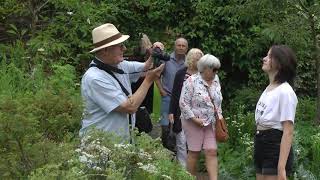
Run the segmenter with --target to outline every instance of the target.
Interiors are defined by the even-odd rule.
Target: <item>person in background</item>
[[[295,116],[298,99],[292,87],[294,78],[296,74],[296,66],[297,66],[295,54],[290,48],[284,45],[274,45],[269,50],[266,57],[262,58],[262,70],[269,76],[269,84],[263,92],[257,103],[255,112],[256,132],[254,143],[254,160],[256,171],[256,180],[285,180],[288,176],[292,174],[293,158],[293,153],[292,146]]]
[[[107,23],[95,28],[92,33],[94,49],[89,52],[96,54],[88,69],[83,76],[81,82],[81,92],[84,102],[84,110],[82,123],[82,127],[79,132],[80,136],[84,136],[90,128],[95,128],[114,133],[126,140],[130,140],[129,127],[129,122],[130,116],[131,116],[132,126],[134,127],[136,117],[130,115],[135,113],[145,97],[149,88],[153,83],[153,81],[159,77],[165,65],[162,65],[157,68],[150,70],[152,67],[152,61],[150,57],[145,63],[137,62],[131,62],[123,60],[123,55],[126,48],[123,42],[127,40],[130,36],[121,34],[113,24]],[[136,92],[132,95],[130,84],[135,81],[145,73],[145,78],[141,85]],[[120,82],[130,95],[127,96],[120,84]]]
[[[143,34],[142,33],[142,37],[140,41],[139,46],[135,51],[136,51],[134,55],[132,56],[125,57],[125,59],[129,59],[127,60],[132,61],[145,62],[151,56],[153,48],[158,47],[163,51],[164,49],[164,45],[160,42],[156,42],[153,44],[152,45],[147,35]],[[147,93],[145,98],[141,104],[140,107],[146,108],[149,114],[153,112],[153,85],[151,85]],[[140,77],[138,80],[138,81],[131,83],[132,92],[135,93],[142,83],[144,79],[144,77]]]
[[[184,38],[178,38],[175,42],[175,46],[174,51],[170,56],[170,60],[166,62],[165,61],[165,66],[160,79],[156,80],[156,84],[159,89],[161,97],[161,115],[160,119],[161,131],[161,137],[163,146],[167,148],[169,147],[167,144],[167,138],[169,134],[169,121],[168,119],[169,107],[171,96],[174,78],[175,75],[178,70],[184,67],[185,57],[186,54],[188,50],[188,43],[186,39]]]
[[[152,46],[152,44],[149,38],[146,34],[141,33],[140,35],[141,37],[139,43],[139,45],[133,49],[133,54],[131,55],[127,55],[125,58],[126,60],[131,61],[145,62],[150,56],[150,50]],[[145,98],[141,104],[140,107],[146,108],[149,113],[153,112],[153,87],[155,86],[151,85],[147,93]],[[136,82],[131,83],[132,93],[135,93],[142,83],[144,79],[144,77],[140,77]]]
[[[198,72],[197,69],[197,63],[199,59],[203,56],[203,52],[199,49],[195,48],[191,48],[193,49],[190,49],[186,56],[185,65],[186,67],[183,68],[177,71],[176,75],[175,75],[170,104],[169,113],[169,118],[168,116],[169,122],[173,124],[173,130],[176,134],[176,141],[177,159],[180,163],[182,166],[186,167],[187,153],[187,148],[186,139],[183,131],[181,125],[181,118],[180,120],[181,111],[179,105],[179,101],[183,83],[188,77]]]
[[[210,180],[216,180],[218,176],[217,144],[215,134],[215,126],[216,120],[214,115],[214,105],[216,107],[219,118],[223,118],[221,105],[222,101],[221,87],[217,73],[221,65],[219,59],[209,53],[200,58],[197,64],[198,73],[192,75],[184,82],[179,103],[181,111],[181,116],[182,128],[185,134],[188,148],[187,161],[187,169],[192,175],[196,176],[197,164],[201,150],[204,150],[206,167]],[[212,96],[214,104],[210,101]]]

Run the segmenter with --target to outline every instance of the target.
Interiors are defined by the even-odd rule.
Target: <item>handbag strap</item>
[[[105,64],[95,58],[93,61],[95,64],[90,64],[89,68],[90,67],[96,67],[106,72],[112,76],[119,84],[122,90],[126,95],[128,98],[130,95],[130,94],[127,90],[119,80],[110,69],[106,66],[103,65]],[[132,116],[133,115],[129,114],[129,124],[132,124]]]
[[[214,101],[209,90],[209,86],[206,86],[204,85],[207,91],[211,101],[214,107],[214,115],[217,121],[219,119],[218,112],[217,114],[217,109],[215,105]]]

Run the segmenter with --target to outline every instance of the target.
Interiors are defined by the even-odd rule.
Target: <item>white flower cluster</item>
[[[169,176],[164,174],[162,175],[161,176],[165,179],[169,179],[169,180],[173,179]]]
[[[117,149],[121,152],[122,152],[127,155],[133,155],[137,152],[134,152],[134,146],[131,144],[119,143],[121,144],[114,144],[115,149],[117,150]]]
[[[101,143],[99,139],[92,140],[90,136],[89,136],[82,138],[80,148],[75,150],[80,154],[79,158],[80,162],[84,163],[89,168],[97,171],[101,171],[106,169],[109,158],[111,151],[111,150],[106,147],[101,145]]]
[[[147,172],[152,173],[150,174],[154,174],[158,173],[158,172],[157,168],[153,165],[149,163],[144,165],[144,164],[140,162],[136,164],[140,167],[138,168],[140,168],[146,171]]]
[[[124,144],[120,143],[122,144],[114,144],[114,147],[118,148],[127,149],[132,147],[132,145],[130,144]]]
[[[152,160],[152,156],[147,152],[146,153],[143,149],[139,149],[138,156],[140,159],[145,159]]]
[[[244,135],[240,137],[242,144],[244,144],[246,147],[246,151],[252,152],[253,150],[254,143],[252,139],[248,133],[244,133],[246,134],[242,134]]]
[[[301,144],[302,140],[303,141],[301,137],[301,135],[298,129],[294,131],[297,131],[294,134],[294,142],[296,142],[292,145],[294,145],[294,151],[296,152],[297,158],[301,158],[299,156],[305,151],[304,147]]]
[[[241,123],[234,120],[233,119],[232,124],[234,127],[238,127],[237,128],[238,133],[241,133],[241,128],[245,125],[242,121]]]
[[[37,51],[40,52],[44,52],[46,50],[43,48],[38,48]]]
[[[296,148],[295,151],[296,151],[296,155],[299,156],[301,152],[301,149],[300,148]]]

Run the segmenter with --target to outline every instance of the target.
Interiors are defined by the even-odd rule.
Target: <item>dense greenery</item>
[[[205,0],[201,1],[191,0],[180,1],[158,0],[112,0],[106,1],[94,0],[90,1],[66,0],[2,0],[0,4],[0,126],[0,179],[17,179],[21,178],[40,179],[46,178],[93,179],[107,177],[111,179],[187,179],[191,177],[176,163],[171,161],[171,155],[161,147],[158,141],[144,135],[137,137],[136,146],[123,146],[119,141],[99,132],[93,132],[91,138],[80,141],[78,137],[82,113],[82,104],[79,87],[80,79],[92,56],[88,53],[91,48],[91,30],[98,25],[107,22],[115,23],[122,33],[130,34],[131,38],[128,42],[128,55],[133,54],[133,48],[137,46],[140,32],[148,34],[151,41],[163,41],[168,51],[172,50],[173,42],[176,37],[183,36],[189,40],[189,46],[201,48],[204,52],[216,55],[222,61],[222,69],[219,73],[223,87],[224,104],[223,109],[228,121],[231,138],[228,143],[219,145],[219,179],[254,179],[255,174],[252,164],[252,156],[254,125],[254,109],[259,95],[267,83],[267,79],[261,72],[261,57],[265,56],[271,44],[286,43],[296,51],[298,58],[298,74],[295,88],[299,98],[299,102],[296,116],[295,141],[296,172],[293,179],[320,179],[319,167],[320,155],[320,127],[313,121],[316,114],[316,77],[314,34],[320,34],[320,25],[319,18],[309,19],[307,12],[314,12],[312,16],[319,17],[320,7],[317,1],[294,0],[290,1],[248,0]],[[310,22],[314,22],[314,27],[310,29]],[[200,166],[198,171],[204,171],[204,167]]]

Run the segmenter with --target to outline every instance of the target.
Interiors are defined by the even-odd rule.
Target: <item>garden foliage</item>
[[[134,145],[126,145],[109,135],[99,132],[93,132],[91,136],[81,140],[78,136],[82,113],[82,100],[80,96],[80,79],[92,57],[89,53],[91,49],[91,30],[98,25],[108,22],[114,23],[120,31],[131,36],[127,44],[128,50],[125,55],[131,55],[138,43],[139,33],[146,33],[152,41],[160,41],[164,43],[167,51],[172,51],[175,38],[182,35],[189,40],[189,47],[197,47],[218,57],[223,65],[219,72],[224,100],[223,108],[230,134],[230,139],[227,143],[219,145],[219,179],[254,179],[255,175],[252,160],[253,140],[255,128],[254,119],[255,104],[267,83],[267,77],[261,72],[261,59],[266,55],[270,45],[280,43],[289,45],[297,52],[298,62],[298,72],[295,87],[299,100],[296,117],[294,146],[296,159],[294,179],[319,179],[320,143],[320,127],[313,122],[316,112],[316,73],[312,37],[306,15],[296,9],[300,7],[298,1],[240,0],[223,1],[219,0],[205,0],[201,1],[191,0],[179,1],[157,0],[110,0],[106,1],[94,0],[89,1],[67,0],[2,0],[0,4],[0,157],[0,179],[18,179],[22,178],[39,179],[185,179],[192,178],[176,162],[171,160],[171,155],[161,147],[158,139],[154,140],[144,134],[137,137]],[[320,8],[316,1],[302,1],[315,12]],[[319,35],[320,23],[316,18],[315,29]],[[199,172],[204,172],[203,159],[200,160]]]

